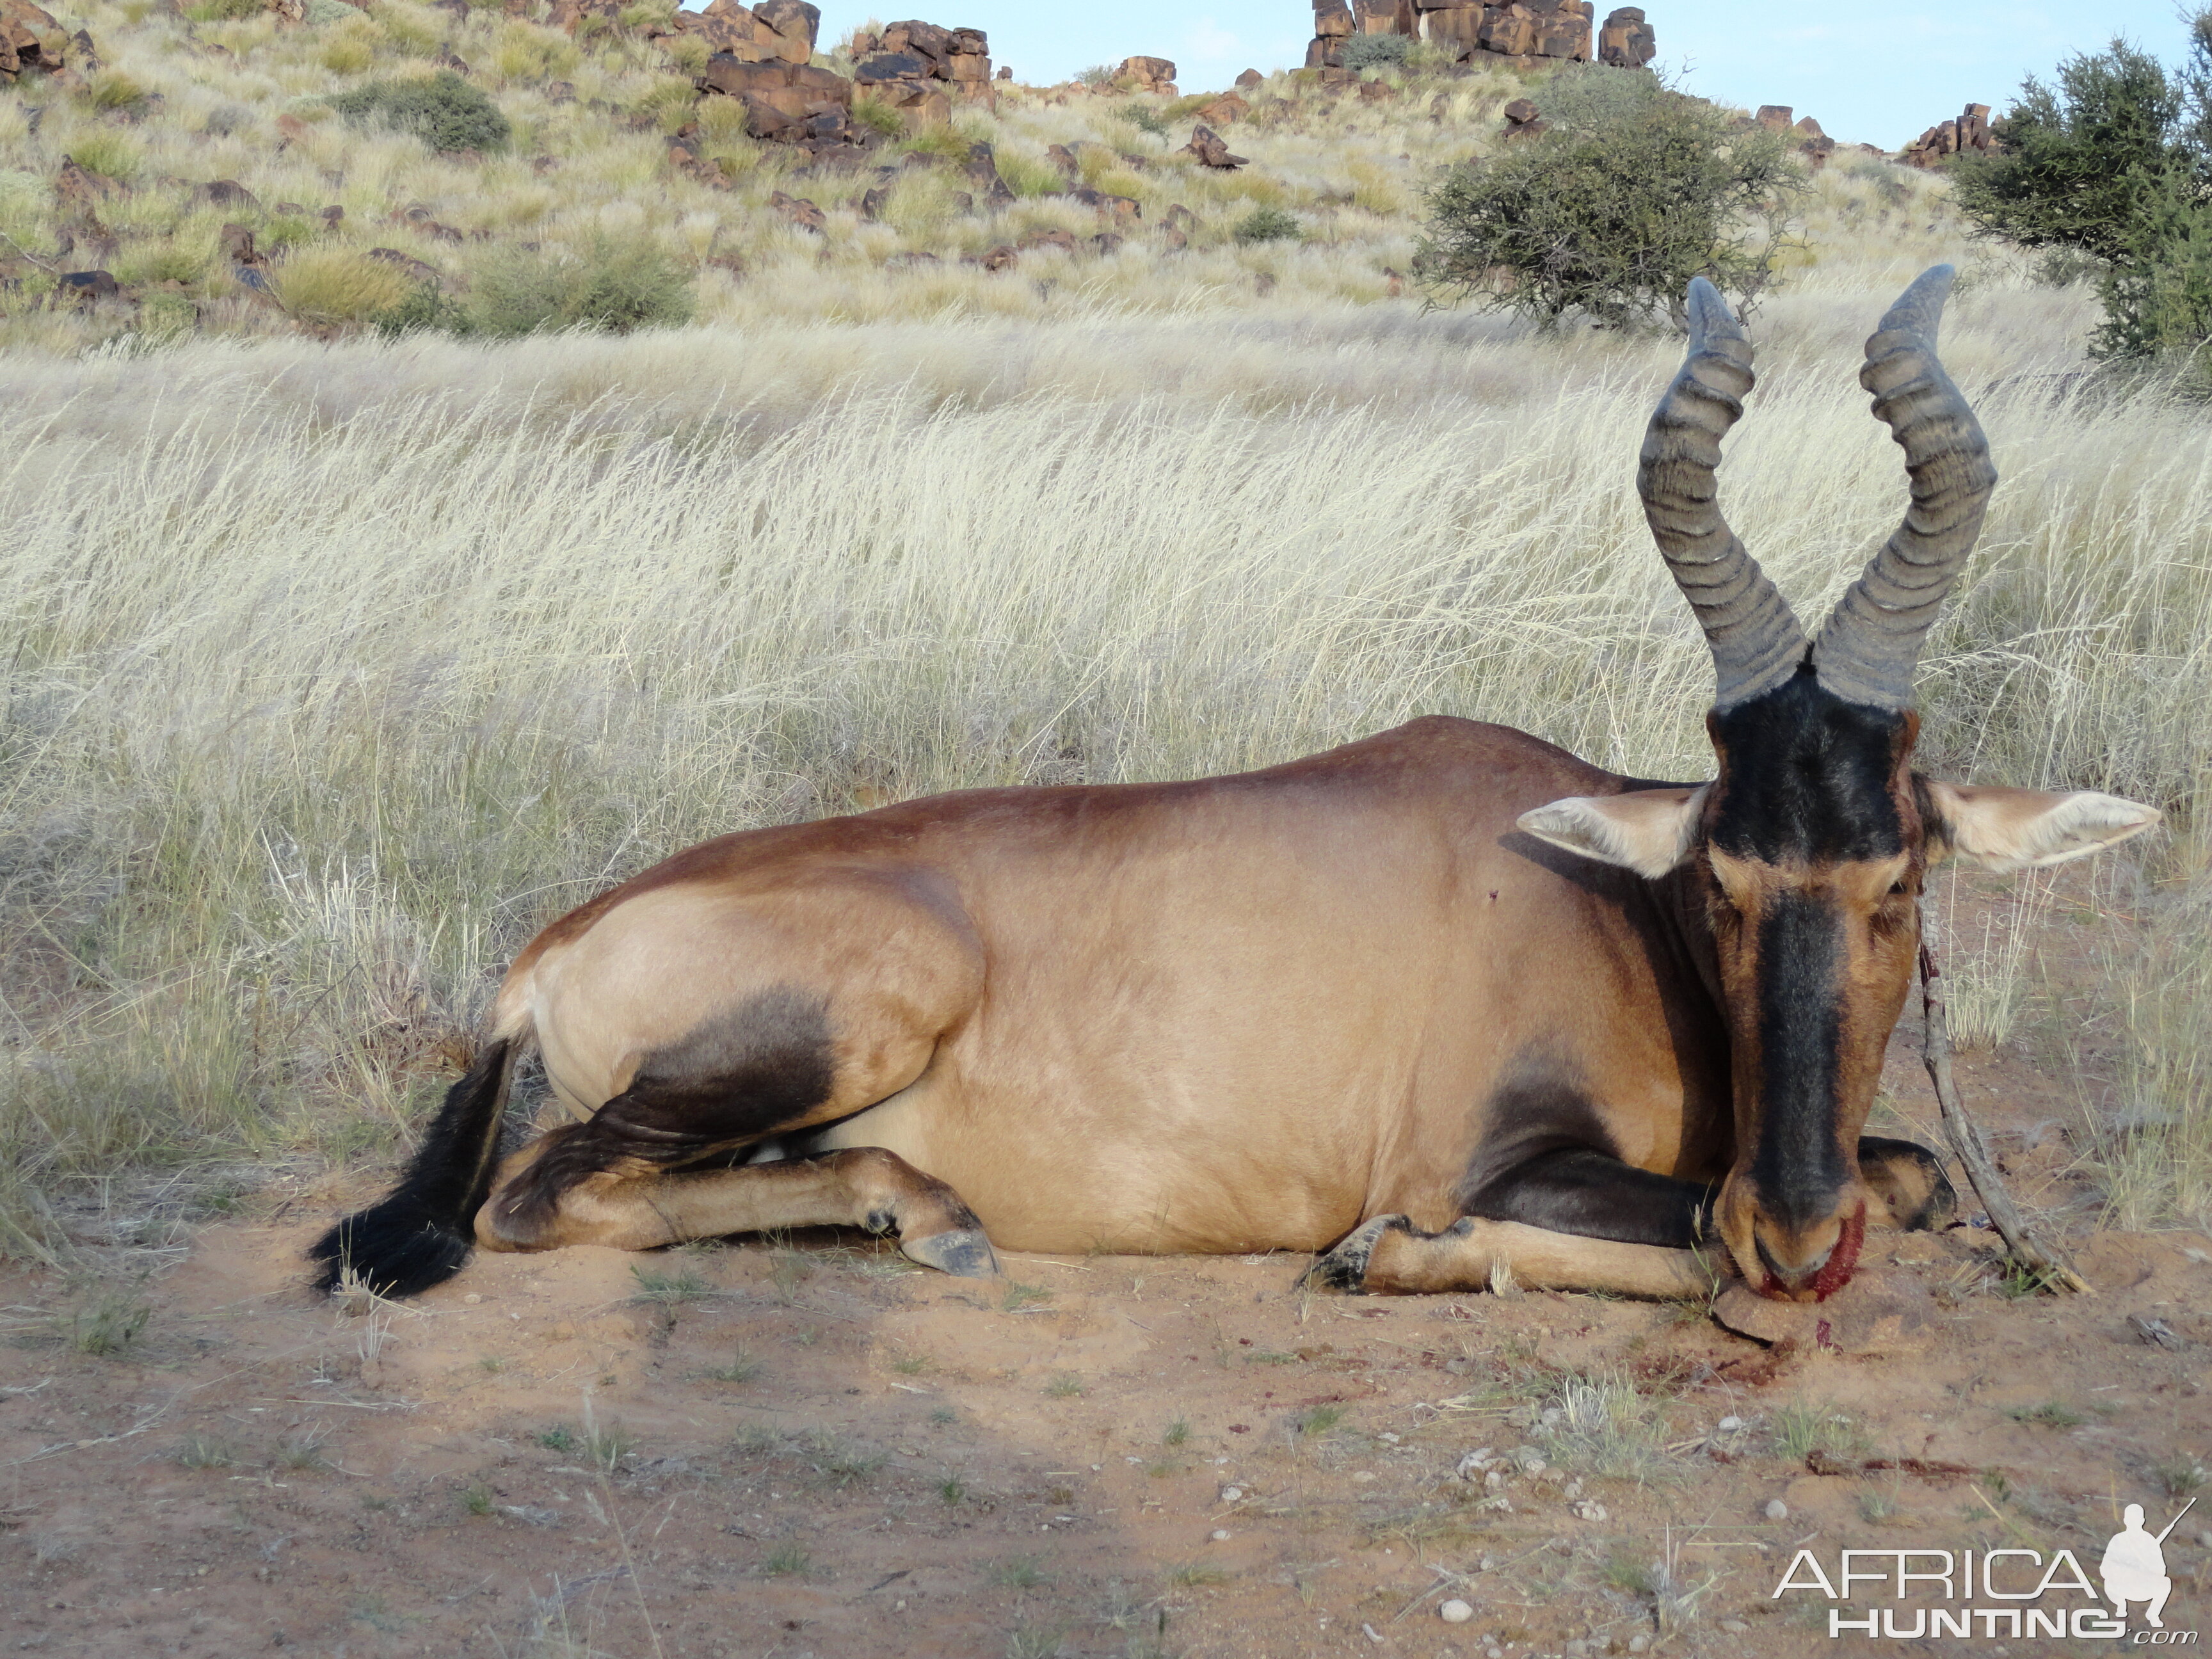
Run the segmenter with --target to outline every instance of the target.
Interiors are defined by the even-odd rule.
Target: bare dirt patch
[[[2166,1508],[2212,1443],[2201,1358],[2211,1343],[2212,1240],[2100,1234],[2083,1255],[2099,1296],[2067,1301],[1994,1295],[1990,1235],[1883,1236],[1871,1259],[1925,1285],[1937,1304],[1933,1341],[1911,1356],[1779,1355],[1720,1330],[1698,1310],[1551,1294],[1365,1300],[1300,1296],[1293,1260],[1009,1259],[1003,1285],[949,1281],[870,1249],[748,1245],[642,1257],[592,1249],[484,1259],[413,1307],[347,1316],[304,1292],[298,1258],[312,1224],[216,1226],[161,1287],[149,1323],[118,1356],[78,1352],[56,1327],[82,1299],[58,1283],[19,1281],[0,1416],[8,1646],[67,1653],[603,1653],[622,1655],[1488,1653],[1624,1652],[1641,1636],[1674,1651],[1773,1654],[1826,1650],[1826,1626],[1769,1595],[1794,1547],[2100,1547],[2124,1500]],[[2207,1577],[2194,1528],[2169,1545],[2183,1626]],[[1577,1419],[1572,1395],[1591,1382],[1611,1390],[1603,1421]],[[2129,1316],[2162,1321],[2180,1348],[2144,1341]],[[1453,1597],[1475,1610],[1454,1627],[1436,1609]],[[1498,1479],[1462,1461],[1488,1446]]]

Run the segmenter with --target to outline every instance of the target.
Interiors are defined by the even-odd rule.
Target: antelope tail
[[[520,1042],[502,1037],[483,1049],[465,1075],[453,1085],[399,1182],[383,1200],[337,1223],[311,1248],[310,1257],[322,1265],[315,1287],[331,1292],[350,1276],[382,1296],[412,1295],[450,1278],[463,1266],[473,1245],[473,1215],[489,1196],[497,1161],[501,1118]]]

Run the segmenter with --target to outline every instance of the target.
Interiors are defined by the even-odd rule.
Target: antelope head
[[[1931,865],[1954,856],[2001,872],[2057,864],[2115,843],[2157,823],[2155,810],[2103,793],[1954,786],[1914,770],[1913,678],[1921,644],[1973,545],[1997,477],[1978,421],[1938,361],[1935,337],[1953,269],[1937,265],[1911,284],[1869,340],[1860,380],[1905,454],[1911,497],[1903,521],[1810,641],[1789,606],[1721,516],[1714,483],[1721,444],[1753,384],[1751,344],[1715,289],[1701,278],[1691,283],[1689,355],[1652,417],[1641,453],[1638,484],[1655,539],[1702,626],[1717,668],[1717,692],[1707,721],[1718,771],[1705,786],[1559,800],[1523,816],[1521,828],[1555,845],[1662,880],[1680,882],[1689,910],[1709,924],[1719,993],[1730,1036],[1735,1154],[1714,1207],[1717,1229],[1744,1281],[1773,1298],[1819,1301],[1850,1280],[1868,1212],[1856,1147],[1917,960],[1920,891]]]

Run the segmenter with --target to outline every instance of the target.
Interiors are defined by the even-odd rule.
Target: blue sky
[[[1744,106],[1780,102],[1815,118],[1838,140],[1899,147],[1971,100],[2003,109],[2027,72],[2044,74],[2071,51],[2099,49],[2117,32],[2172,60],[2180,52],[2183,30],[2172,0],[2112,0],[2098,7],[1975,0],[1828,0],[1820,6],[1759,0],[1645,0],[1645,9],[1658,33],[1662,66],[1687,67],[1690,89]],[[1144,52],[1176,60],[1185,91],[1219,88],[1246,66],[1266,70],[1299,64],[1310,29],[1310,0],[1116,0],[1111,4],[1035,4],[1032,0],[920,0],[919,14],[939,24],[987,29],[995,59],[1031,82],[1065,78],[1085,66]],[[825,41],[866,20],[918,15],[830,0],[823,6]],[[1611,0],[1596,0],[1601,18]]]

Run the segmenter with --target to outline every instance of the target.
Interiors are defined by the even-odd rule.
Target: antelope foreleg
[[[666,1172],[618,1169],[590,1175],[560,1194],[550,1214],[504,1204],[506,1182],[477,1214],[478,1243],[493,1250],[544,1249],[576,1243],[641,1250],[689,1239],[805,1226],[856,1226],[875,1233],[896,1233],[905,1255],[959,1277],[988,1277],[999,1273],[995,1255],[978,1219],[952,1188],[882,1148],[855,1148],[816,1157],[730,1169]]]
[[[1315,1263],[1308,1281],[1356,1293],[1443,1293],[1484,1290],[1508,1283],[1529,1288],[1595,1291],[1662,1300],[1701,1299],[1711,1294],[1720,1268],[1697,1251],[1584,1237],[1516,1223],[1464,1218],[1441,1233],[1423,1233],[1402,1216],[1383,1216],[1364,1223]]]

